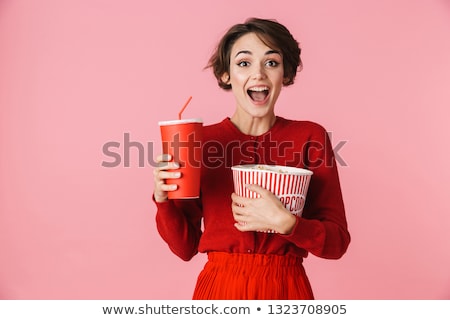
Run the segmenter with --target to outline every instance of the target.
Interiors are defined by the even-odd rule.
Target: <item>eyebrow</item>
[[[238,55],[243,54],[247,54],[252,55],[252,52],[248,50],[242,50],[236,53],[238,54],[235,55],[235,59]],[[265,55],[276,54],[280,55],[281,57],[281,52],[277,50],[270,50],[266,52]]]

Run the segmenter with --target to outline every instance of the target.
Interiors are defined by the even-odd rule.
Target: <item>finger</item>
[[[237,193],[233,193],[231,194],[232,202],[238,205],[243,207],[244,206],[247,204],[249,199],[244,197],[242,197],[236,194]]]
[[[177,189],[178,187],[178,185],[176,184],[161,184],[160,186],[160,190],[166,192],[173,191]]]
[[[181,177],[181,172],[175,171],[159,171],[158,174],[158,178],[159,180],[170,179],[177,179]]]
[[[172,156],[169,154],[160,154],[162,155],[158,155],[156,159],[157,162],[165,162],[170,161],[172,160]]]
[[[161,198],[159,199],[166,198],[167,198],[167,192],[176,190],[178,187],[178,185],[176,184],[167,184],[162,180],[155,182],[154,189],[155,198]]]
[[[153,174],[153,179],[155,183],[155,184],[160,183],[165,183],[164,180],[167,179],[177,179],[181,177],[181,173],[176,171],[166,171],[162,170],[154,169]]]
[[[231,208],[234,215],[242,216],[243,215],[248,215],[248,207],[245,206],[241,204],[235,203],[234,202],[231,204]]]
[[[245,215],[244,208],[234,204],[232,206],[232,210],[233,216],[235,221],[242,219],[243,216]]]
[[[245,188],[249,190],[257,193],[261,195],[265,194],[270,191],[258,185],[254,184],[247,184],[246,183]]]
[[[242,232],[252,231],[248,224],[244,222],[236,222],[234,225],[236,229]]]
[[[159,183],[155,183],[154,193],[154,197],[156,202],[163,202],[167,201],[168,197],[168,192],[176,190],[179,186],[175,184],[166,184],[161,181]]]
[[[240,198],[236,193],[232,193],[231,195],[232,203],[237,203],[235,204],[239,203],[239,198]]]
[[[175,179],[181,177],[181,173],[176,171],[170,171],[170,174],[168,170],[175,170],[179,167],[177,163],[170,162],[168,163],[162,163],[160,164],[165,164],[159,167],[155,167],[153,170],[154,181],[158,181],[164,179]]]
[[[160,170],[163,170],[176,169],[180,168],[180,166],[178,162],[170,161],[168,162],[158,162],[156,168]]]
[[[260,226],[256,227],[257,226],[253,226],[249,223],[245,222],[236,222],[234,225],[236,229],[242,232],[247,232],[252,231],[268,233],[278,233],[277,231],[269,228]]]

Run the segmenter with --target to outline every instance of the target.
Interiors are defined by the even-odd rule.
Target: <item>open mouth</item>
[[[264,101],[267,97],[269,93],[269,88],[265,86],[260,86],[256,87],[253,87],[248,89],[247,92],[251,99],[256,102],[260,102]]]

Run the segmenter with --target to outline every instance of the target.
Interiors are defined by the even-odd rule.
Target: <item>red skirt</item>
[[[289,256],[256,254],[242,254],[218,252],[210,252],[208,255],[208,260],[198,278],[193,297],[194,300],[310,300],[314,299],[313,293],[308,279],[302,264],[302,257]]]

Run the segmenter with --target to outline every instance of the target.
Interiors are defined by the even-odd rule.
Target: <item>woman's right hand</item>
[[[163,202],[167,201],[168,197],[168,191],[173,191],[177,189],[177,184],[166,184],[166,179],[176,179],[181,177],[181,173],[174,171],[168,171],[166,170],[178,169],[180,165],[172,160],[172,156],[168,154],[164,154],[158,156],[156,160],[158,165],[154,169],[153,173],[154,177],[154,197],[156,202]]]

